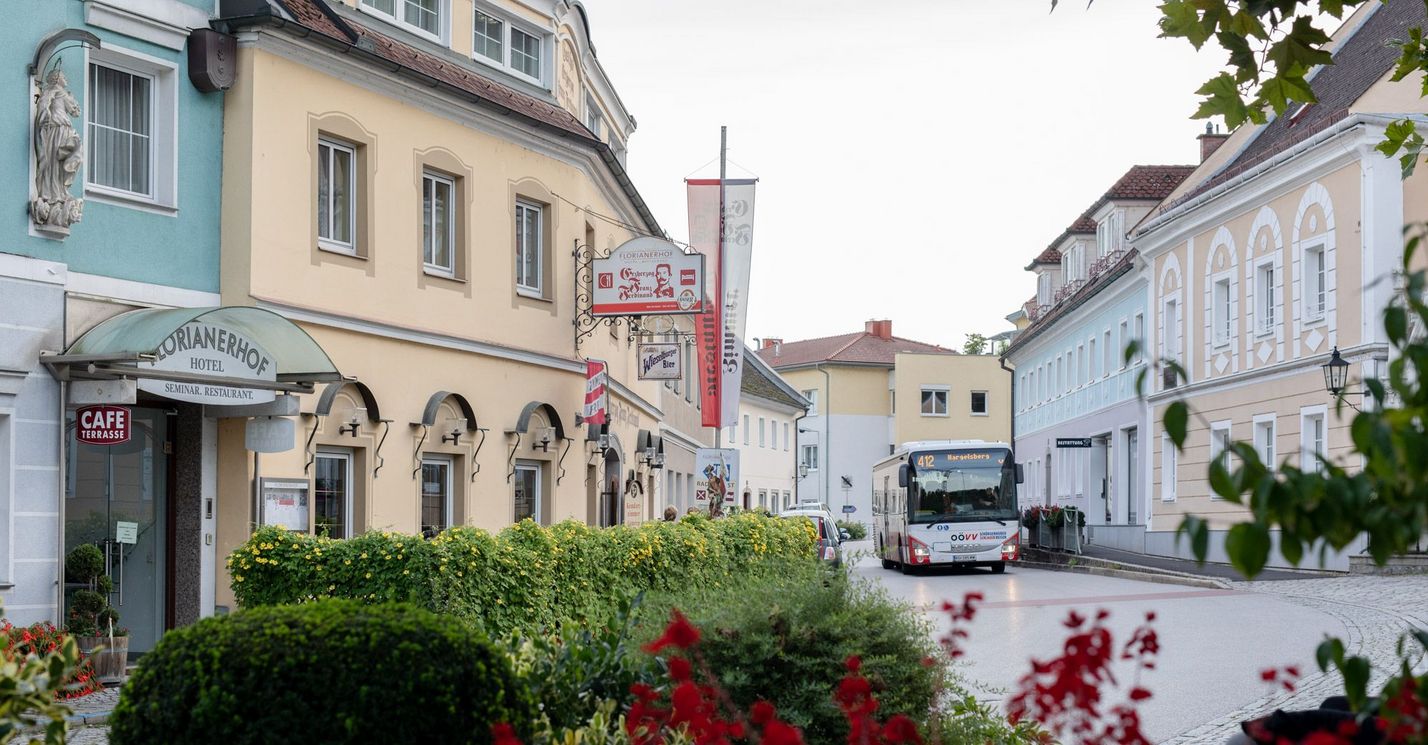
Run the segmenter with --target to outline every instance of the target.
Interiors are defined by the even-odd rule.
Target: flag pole
[[[715,298],[715,312],[720,314],[719,319],[723,319],[725,301],[723,292],[725,235],[725,185],[727,161],[727,126],[721,124],[719,159],[720,163],[719,182],[719,232],[716,265]],[[715,439],[716,448],[722,448],[722,430],[727,424],[722,420],[723,398],[727,394],[720,385],[719,391],[720,395],[716,404],[721,412],[714,418],[720,425],[716,428]],[[721,337],[717,342],[718,346],[716,354],[721,361],[717,374],[722,374],[722,356],[726,341]],[[721,332],[727,333],[720,322],[719,327]]]

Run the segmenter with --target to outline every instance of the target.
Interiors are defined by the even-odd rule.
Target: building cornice
[[[1272,365],[1196,381],[1146,395],[1145,399],[1151,407],[1189,396],[1225,391],[1301,374],[1307,370],[1321,367],[1328,361],[1328,352]],[[1376,358],[1387,359],[1390,346],[1386,344],[1365,344],[1339,350],[1345,360],[1361,358]]]

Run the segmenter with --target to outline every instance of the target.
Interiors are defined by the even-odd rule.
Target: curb
[[[1233,589],[1227,582],[1214,578],[1202,577],[1140,567],[1133,565],[1124,565],[1128,568],[1114,568],[1099,566],[1042,562],[1019,560],[1015,566],[1095,575],[1165,584],[1174,584],[1205,589]]]
[[[105,711],[76,714],[65,718],[73,726],[87,726],[102,725],[107,723],[113,710],[105,710]]]

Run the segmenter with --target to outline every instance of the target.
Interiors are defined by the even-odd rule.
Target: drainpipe
[[[808,415],[806,408],[792,420],[794,440],[793,449],[795,460],[794,475],[794,506],[802,500],[801,489],[801,482],[807,478],[800,476],[801,454],[801,440],[799,422]]]
[[[1013,458],[1013,462],[1016,462],[1015,455],[1016,429],[1015,422],[1016,400],[1016,380],[1015,369],[1007,367],[1005,356],[999,356],[999,363],[1000,367],[1009,374],[1010,382],[1010,434]]]
[[[824,426],[823,441],[820,445],[824,463],[824,487],[822,495],[824,499],[823,504],[829,504],[830,487],[829,483],[831,467],[831,378],[827,369],[821,363],[815,368],[822,373],[825,379],[824,398]]]

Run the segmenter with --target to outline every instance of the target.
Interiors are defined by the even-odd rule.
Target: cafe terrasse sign
[[[270,383],[276,381],[276,367],[269,353],[249,337],[228,328],[197,320],[178,328],[158,346],[154,362],[139,362],[139,368],[221,377],[237,378]],[[275,393],[272,389],[234,387],[198,382],[185,382],[141,378],[136,384],[139,389],[174,400],[213,405],[235,405],[265,403],[274,401]]]

